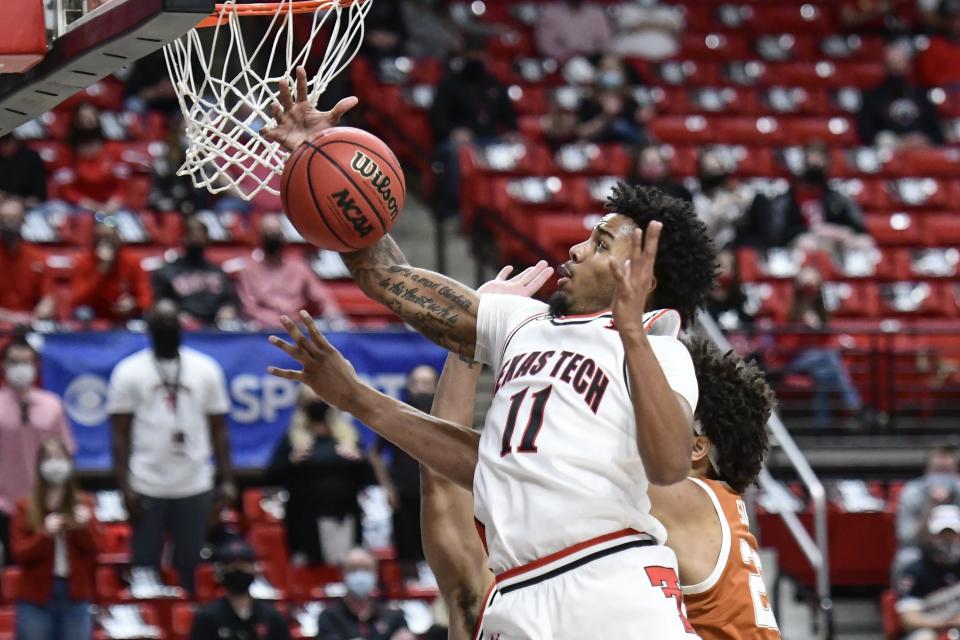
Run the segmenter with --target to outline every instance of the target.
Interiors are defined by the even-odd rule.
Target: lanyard
[[[175,415],[177,411],[178,398],[178,394],[180,383],[182,362],[178,356],[176,363],[175,375],[172,381],[167,380],[156,358],[154,362],[158,376],[167,393],[167,400]]]

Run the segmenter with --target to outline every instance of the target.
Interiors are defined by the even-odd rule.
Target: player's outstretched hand
[[[616,283],[612,308],[615,324],[621,333],[637,330],[643,332],[643,317],[647,301],[654,286],[654,265],[662,223],[653,220],[648,225],[645,233],[639,229],[635,230],[632,235],[630,257],[622,264],[615,258],[609,258],[609,265]]]
[[[508,279],[513,270],[513,266],[505,266],[498,274],[495,279],[488,282],[477,289],[478,293],[496,293],[529,297],[535,294],[547,281],[554,274],[554,269],[545,261],[541,260],[536,265],[529,267],[519,274]]]
[[[339,409],[345,409],[347,402],[361,383],[353,367],[325,338],[317,328],[314,319],[305,311],[300,311],[300,318],[307,328],[307,335],[286,315],[281,317],[282,324],[293,341],[293,345],[276,336],[270,336],[269,341],[299,362],[304,367],[301,371],[272,367],[268,367],[268,373],[275,376],[303,383],[310,387],[322,400]]]
[[[344,114],[358,104],[359,100],[353,96],[343,98],[329,111],[320,111],[309,103],[306,70],[302,67],[296,67],[296,99],[295,103],[287,79],[280,80],[279,101],[274,103],[273,110],[277,125],[260,130],[263,137],[272,142],[277,142],[291,152],[304,142],[325,129],[335,126]]]

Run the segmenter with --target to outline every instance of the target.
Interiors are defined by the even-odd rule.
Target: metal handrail
[[[779,446],[807,489],[812,503],[814,532],[813,538],[785,500],[781,501],[779,514],[815,573],[815,591],[817,599],[817,614],[821,623],[819,627],[821,633],[828,635],[832,632],[828,540],[826,492],[822,484],[775,410],[768,421],[767,426],[774,442]],[[702,310],[697,315],[697,325],[716,346],[725,351],[730,350],[731,346],[721,330],[709,314]],[[777,491],[769,491],[777,482],[765,467],[758,478],[758,482],[768,495],[777,496]]]

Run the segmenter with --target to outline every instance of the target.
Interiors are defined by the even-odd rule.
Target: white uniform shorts
[[[500,574],[486,599],[475,636],[476,640],[697,640],[698,636],[687,621],[677,574],[677,561],[672,549],[655,544],[647,535],[625,530],[594,539]]]

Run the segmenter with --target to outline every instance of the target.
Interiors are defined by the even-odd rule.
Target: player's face
[[[615,284],[609,265],[609,259],[613,257],[622,262],[628,258],[631,244],[630,237],[636,226],[628,217],[612,213],[607,215],[595,226],[587,240],[570,248],[570,260],[560,266],[557,292],[551,300],[551,306],[556,315],[582,314],[591,313],[608,309],[612,302]]]

